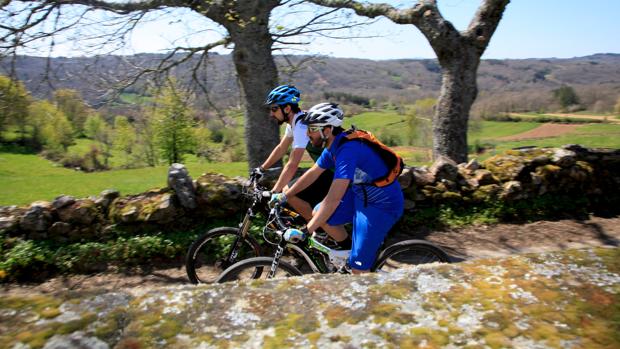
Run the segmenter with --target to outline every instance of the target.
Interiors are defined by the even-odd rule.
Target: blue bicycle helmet
[[[295,87],[291,85],[282,85],[275,88],[269,93],[265,102],[266,105],[277,104],[277,105],[294,104],[299,104],[301,100],[300,97],[300,91]]]

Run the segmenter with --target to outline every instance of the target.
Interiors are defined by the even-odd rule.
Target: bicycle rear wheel
[[[237,228],[229,227],[221,227],[210,230],[205,234],[196,240],[190,247],[186,256],[186,270],[189,281],[195,284],[202,283],[213,283],[220,273],[231,265],[243,259],[260,256],[261,252],[260,246],[256,240],[250,236],[242,237],[240,236]]]
[[[431,263],[449,263],[450,259],[446,253],[438,247],[428,242],[421,240],[407,240],[391,245],[381,252],[372,270],[375,271],[379,270],[387,272],[410,266]]]
[[[243,260],[231,266],[227,269],[217,278],[216,282],[219,283],[238,280],[261,279],[267,279],[274,259],[273,257],[256,257]],[[275,278],[297,276],[301,276],[302,272],[287,262],[280,260],[276,271]]]

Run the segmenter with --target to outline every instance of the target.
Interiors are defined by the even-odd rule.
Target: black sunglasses
[[[270,106],[270,110],[273,112],[275,112],[281,107],[277,106],[273,106],[271,108]]]

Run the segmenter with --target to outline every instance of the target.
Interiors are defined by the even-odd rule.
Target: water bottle
[[[294,228],[290,228],[285,231],[284,235],[284,239],[292,243],[297,243],[302,241],[306,239],[306,234],[302,231],[298,229]]]

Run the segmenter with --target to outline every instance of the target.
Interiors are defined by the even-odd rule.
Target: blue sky
[[[620,0],[513,0],[508,6],[483,58],[533,58],[552,57],[565,58],[607,52],[620,53]],[[326,43],[316,49],[324,53],[339,57],[362,57],[374,59],[411,58],[435,58],[430,46],[420,32],[413,25],[396,25],[385,19],[376,24],[380,32],[385,32],[390,34],[382,38],[359,40],[348,43]],[[443,16],[454,24],[457,29],[462,30],[466,28],[480,3],[480,0],[438,0],[438,5]],[[410,3],[403,1],[393,1],[392,4]]]
[[[620,0],[511,0],[483,58],[546,58],[551,57],[566,58],[601,53],[620,53]],[[301,52],[295,53],[320,54],[338,57],[350,57],[376,59],[421,58],[435,58],[435,54],[421,33],[412,25],[399,25],[383,18],[372,25],[363,29],[362,34],[376,37],[344,40],[328,39],[316,39]],[[205,44],[219,39],[224,30],[212,25],[205,30],[205,24],[213,23],[187,10],[172,11],[167,17],[150,16],[151,21],[140,26],[131,38],[129,47],[116,53],[131,54],[141,52],[164,52],[175,45]],[[466,29],[481,0],[438,0],[440,12],[460,30]],[[83,55],[79,49],[79,42],[69,36],[68,40],[56,40],[55,56]],[[416,1],[378,1],[371,2],[387,2],[398,7],[408,7]],[[181,32],[193,33],[189,39],[177,40]],[[280,13],[274,13],[271,20],[286,22]]]

